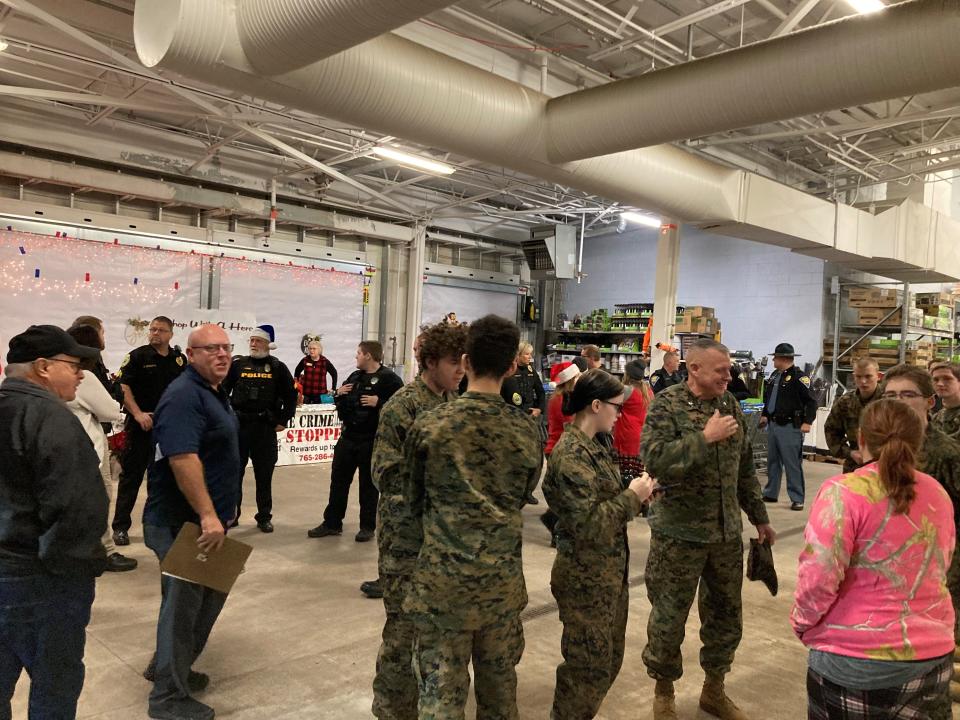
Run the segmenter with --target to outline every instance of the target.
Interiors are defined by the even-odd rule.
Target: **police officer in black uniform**
[[[231,404],[239,420],[239,443],[241,466],[236,519],[233,524],[237,523],[241,513],[243,479],[248,458],[252,460],[256,484],[257,513],[255,517],[258,528],[265,533],[273,532],[272,515],[272,478],[278,455],[277,433],[283,430],[296,413],[297,393],[292,376],[284,363],[269,354],[275,347],[273,326],[261,325],[251,332],[249,340],[250,355],[235,357],[223,385],[231,397]]]
[[[320,525],[308,531],[308,536],[312,538],[341,535],[347,506],[349,489],[355,472],[359,469],[360,530],[355,537],[356,542],[370,541],[374,536],[379,495],[371,479],[371,456],[381,408],[403,385],[402,379],[392,371],[382,365],[383,349],[379,342],[365,341],[360,343],[356,355],[357,368],[336,391],[335,400],[337,411],[342,424],[342,431],[334,450],[329,500],[324,513],[324,520]]]
[[[153,455],[152,427],[154,411],[164,390],[186,368],[187,360],[178,346],[171,347],[170,342],[173,336],[173,322],[166,316],[157,316],[151,321],[148,331],[149,344],[137,348],[126,356],[117,375],[123,395],[123,403],[126,410],[125,433],[125,448],[121,456],[121,473],[119,477],[114,517],[112,525],[114,543],[118,546],[130,545],[129,535],[131,516],[145,472]]]
[[[796,354],[792,345],[788,343],[777,344],[773,354],[775,370],[770,377],[764,391],[764,407],[760,421],[761,426],[768,425],[768,482],[763,491],[764,502],[776,503],[778,498],[782,471],[786,471],[788,495],[791,501],[791,510],[800,511],[804,506],[805,488],[802,464],[802,451],[804,437],[816,417],[817,403],[810,391],[810,378],[793,363]]]
[[[669,351],[664,354],[662,367],[651,374],[650,380],[650,384],[655,394],[659,393],[665,389],[683,382],[683,378],[679,370],[680,359],[677,353],[673,351]]]

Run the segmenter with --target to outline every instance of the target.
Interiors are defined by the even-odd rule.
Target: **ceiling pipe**
[[[240,0],[236,20],[243,50],[253,67],[267,75],[281,74],[326,58],[453,4],[455,0]],[[176,5],[194,0],[176,0]]]
[[[911,0],[868,15],[859,15],[710,57],[554,98],[547,103],[548,155],[553,162],[564,162],[706,135],[960,85],[960,0]]]
[[[389,33],[292,72],[268,78],[258,73],[244,53],[234,18],[235,0],[139,0],[135,9],[134,34],[139,59],[148,67],[159,66],[208,83],[248,93],[270,101],[504,167],[616,201],[685,220],[730,220],[736,215],[742,173],[666,145],[558,165],[548,161],[545,137],[546,95]]]

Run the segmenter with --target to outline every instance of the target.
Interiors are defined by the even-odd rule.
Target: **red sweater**
[[[643,390],[635,388],[624,403],[621,415],[614,426],[613,437],[614,448],[619,455],[631,457],[639,456],[642,430],[646,417],[649,401]]]
[[[564,430],[565,426],[573,420],[573,416],[564,415],[562,411],[562,404],[563,396],[559,393],[555,393],[548,403],[547,411],[548,429],[548,437],[544,452],[548,456],[551,454],[552,450],[560,438]]]

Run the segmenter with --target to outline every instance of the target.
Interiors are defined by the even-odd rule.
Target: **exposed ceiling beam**
[[[650,31],[629,37],[613,45],[587,56],[592,60],[598,60],[621,51],[638,41],[649,38],[651,34],[655,37],[660,38],[672,32],[700,22],[706,19],[743,5],[752,0],[723,0],[719,2],[665,24]]]
[[[770,36],[770,39],[776,38],[791,33],[816,6],[821,0],[802,0],[779,25]]]

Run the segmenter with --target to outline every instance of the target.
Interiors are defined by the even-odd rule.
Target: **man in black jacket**
[[[32,326],[10,340],[5,379],[0,391],[0,609],[0,717],[11,718],[11,696],[23,668],[31,677],[29,712],[30,718],[74,718],[84,678],[84,637],[94,596],[95,580],[106,568],[106,555],[100,540],[106,529],[108,501],[100,474],[98,456],[79,421],[64,403],[72,400],[83,377],[80,362],[97,358],[97,350],[80,346],[62,329],[49,325]]]
[[[403,385],[401,378],[382,365],[383,349],[379,342],[365,341],[359,344],[356,356],[357,368],[337,390],[335,401],[342,428],[341,435],[335,447],[331,473],[331,486],[328,504],[324,512],[324,520],[320,525],[308,531],[308,536],[314,538],[342,534],[343,521],[346,511],[349,489],[355,472],[359,471],[360,528],[355,538],[356,542],[367,542],[375,536],[377,506],[379,494],[371,479],[371,462],[374,437],[376,433],[381,408]]]
[[[224,385],[240,423],[239,445],[241,464],[236,524],[240,517],[242,500],[242,484],[248,459],[252,460],[256,484],[257,526],[264,533],[273,533],[272,514],[272,479],[278,456],[277,433],[283,431],[296,412],[297,394],[292,376],[284,363],[269,354],[275,348],[273,326],[261,324],[251,332],[249,340],[250,355],[234,357]]]

